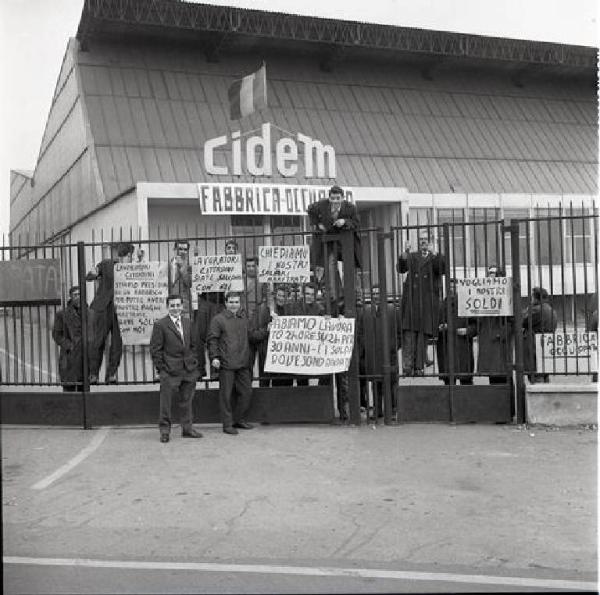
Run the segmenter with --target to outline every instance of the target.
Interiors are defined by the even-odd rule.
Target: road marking
[[[88,446],[87,446],[77,455],[50,475],[34,484],[30,489],[38,490],[42,490],[70,471],[90,455],[99,447],[106,437],[109,431],[109,428],[104,428],[98,431]]]
[[[67,566],[143,570],[172,570],[237,573],[279,574],[294,575],[339,577],[372,578],[413,581],[431,581],[525,587],[545,589],[591,590],[596,591],[599,584],[592,582],[566,580],[544,579],[521,577],[458,574],[450,573],[420,572],[357,568],[315,567],[208,563],[128,561],[60,558],[41,558],[10,556],[3,556],[4,564],[42,565],[47,566]]]
[[[39,373],[48,375],[52,381],[58,381],[58,377],[51,371],[42,369],[35,365],[27,363],[28,362],[23,361],[16,356],[2,348],[0,348],[0,352],[11,358],[16,361],[18,366],[23,365],[34,370]]]

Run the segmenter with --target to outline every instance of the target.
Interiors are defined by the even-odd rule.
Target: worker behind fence
[[[258,281],[258,259],[254,256],[250,256],[245,259],[245,269],[244,273],[245,291],[242,306],[245,310],[250,324],[253,328],[259,327],[259,321],[260,309],[262,305],[267,303],[269,289],[267,283],[262,283]],[[249,367],[251,376],[253,376],[256,357],[259,343],[251,342],[250,347],[250,352]],[[264,359],[263,361],[263,371],[264,369]]]
[[[549,383],[549,374],[545,372],[538,374],[536,356],[536,346],[535,335],[541,333],[554,333],[557,326],[557,320],[556,313],[551,304],[547,290],[540,287],[535,287],[532,291],[530,305],[523,311],[523,358],[525,371],[531,383],[535,383],[541,381],[544,383]]]
[[[82,368],[83,360],[82,329],[80,290],[79,286],[72,286],[69,291],[69,299],[64,309],[57,312],[53,323],[52,337],[59,346],[59,370],[60,380],[64,391],[74,391],[81,390],[83,379],[83,372]]]
[[[98,281],[95,297],[89,307],[90,332],[89,351],[90,383],[97,384],[107,339],[110,334],[110,344],[108,362],[106,369],[105,382],[110,383],[117,383],[116,373],[121,361],[122,351],[122,340],[117,316],[114,305],[114,266],[116,262],[131,262],[135,246],[129,243],[120,243],[117,247],[117,260],[111,258],[102,260],[96,267],[87,274],[86,281]]]
[[[245,312],[241,307],[241,295],[237,292],[227,292],[225,296],[225,310],[216,315],[211,322],[208,338],[208,347],[211,364],[219,373],[219,400],[223,432],[232,435],[238,435],[237,429],[252,429],[253,426],[245,420],[250,407],[252,390],[249,366],[250,349],[249,342],[250,328]]]
[[[477,369],[479,374],[489,376],[489,384],[510,384],[512,375],[512,354],[513,350],[512,331],[512,319],[505,316],[485,316],[477,318],[478,334],[478,348]],[[496,266],[492,265],[488,267],[487,276],[492,278],[504,276],[504,271]]]
[[[450,384],[450,357],[453,357],[453,367],[455,376],[453,383],[458,379],[461,385],[473,385],[474,361],[473,344],[477,331],[477,324],[474,318],[458,317],[458,301],[455,288],[456,284],[454,279],[450,279],[448,285],[448,295],[443,301],[440,316],[439,333],[437,343],[437,349],[439,376],[446,385]],[[448,313],[452,319],[451,330],[449,325]]]
[[[353,230],[355,268],[361,268],[360,254],[361,254],[360,238],[358,233],[359,219],[355,205],[344,199],[344,193],[341,187],[334,185],[329,189],[329,197],[310,204],[307,210],[309,221],[315,231],[311,243],[311,252],[313,269],[322,266],[328,271],[329,280],[328,297],[334,308],[341,293],[338,287],[342,284],[339,277],[337,262],[343,260],[342,251],[342,244],[340,240],[327,244],[327,263],[324,258],[325,250],[321,237],[321,233],[338,234],[343,231]]]
[[[410,243],[405,244],[405,251],[399,256],[396,268],[399,274],[407,273],[403,286],[402,301],[402,356],[403,374],[407,376],[423,375],[425,367],[434,363],[427,359],[427,345],[437,336],[439,321],[440,291],[440,280],[444,272],[445,261],[443,256],[434,252],[427,235],[419,236],[419,251],[411,251]]]
[[[189,319],[183,316],[183,306],[181,296],[177,294],[170,294],[166,300],[168,311],[166,316],[155,321],[150,342],[150,350],[153,363],[160,376],[160,399],[159,422],[160,442],[164,443],[169,442],[172,423],[171,418],[171,406],[173,397],[177,397],[180,411],[180,420],[183,438],[201,438],[202,434],[193,428],[192,404],[197,379],[199,375],[197,347]]]
[[[182,315],[191,320],[192,305],[191,300],[192,272],[192,268],[189,262],[189,242],[179,240],[174,243],[174,255],[169,264],[168,274],[169,294],[181,296],[183,307]]]

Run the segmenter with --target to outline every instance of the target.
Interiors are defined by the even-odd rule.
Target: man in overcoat
[[[353,231],[354,259],[356,268],[361,268],[361,248],[358,230],[360,224],[358,214],[355,205],[344,199],[344,193],[341,187],[334,185],[329,189],[329,197],[310,204],[307,210],[309,221],[315,231],[311,243],[311,248],[313,267],[323,266],[329,273],[328,299],[335,304],[339,297],[338,284],[340,283],[337,266],[338,261],[342,261],[342,241],[331,242],[327,247],[328,252],[327,263],[324,259],[324,249],[321,234],[337,234],[343,231]]]
[[[477,324],[474,318],[458,317],[458,302],[455,290],[455,283],[453,279],[449,282],[449,292],[447,297],[443,300],[440,316],[439,333],[437,343],[437,351],[439,376],[445,384],[450,384],[450,349],[453,349],[454,375],[455,373],[454,383],[458,378],[461,385],[472,385],[474,368],[473,340],[477,333]],[[452,328],[449,328],[448,319],[448,312],[452,320]]]
[[[64,310],[60,310],[56,313],[52,333],[53,340],[59,345],[59,370],[60,380],[64,391],[72,391],[81,390],[83,378],[82,365],[83,361],[82,334],[82,325],[80,305],[80,289],[77,285],[69,289],[69,300]]]
[[[402,301],[402,357],[403,373],[408,376],[422,375],[427,361],[427,345],[438,334],[440,295],[440,283],[441,277],[444,273],[445,262],[443,256],[433,252],[427,236],[423,235],[419,240],[419,251],[411,251],[411,246],[407,242],[404,252],[400,254],[397,264],[397,273],[406,274],[403,286]]]
[[[172,423],[171,416],[171,404],[174,396],[178,399],[182,432],[183,438],[201,438],[202,434],[193,428],[192,403],[199,374],[198,367],[198,353],[189,318],[182,316],[183,308],[181,296],[172,293],[167,299],[168,315],[158,320],[154,324],[150,344],[150,351],[153,363],[160,376],[160,401],[159,422],[160,442],[165,443],[169,442]]]

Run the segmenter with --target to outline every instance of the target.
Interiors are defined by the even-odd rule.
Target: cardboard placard
[[[458,304],[458,317],[513,316],[512,278],[506,277],[478,277],[476,278],[456,279],[456,288]]]
[[[38,303],[61,304],[61,271],[59,259],[17,259],[0,262],[0,305],[8,306],[32,303]]]
[[[244,291],[244,286],[242,268],[242,256],[238,254],[227,255],[223,254],[213,255],[194,256],[192,260],[192,295],[198,295],[199,293],[210,292]]]
[[[168,293],[168,284],[167,263],[155,261],[135,263],[114,263],[114,303],[118,318],[122,340],[125,345],[140,345],[149,344],[154,322],[167,314],[166,300]]]
[[[310,279],[310,250],[309,246],[302,245],[300,246],[260,246],[258,249],[258,281],[265,283],[307,283]]]
[[[298,375],[320,375],[347,371],[351,360],[354,344],[355,318],[333,318],[321,316],[276,316],[271,323],[265,367],[266,372],[280,372]]]
[[[552,372],[562,374],[589,372],[587,373],[598,372],[598,344],[597,333],[580,330],[574,331],[568,332],[540,333],[535,335],[537,373]]]

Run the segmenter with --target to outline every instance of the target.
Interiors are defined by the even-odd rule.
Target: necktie
[[[176,326],[179,333],[183,341],[184,338],[183,335],[183,330],[180,317],[179,319],[178,317],[176,320]]]
[[[338,204],[337,204],[332,207],[332,219],[335,220],[338,218],[339,213],[340,209],[340,205]]]

